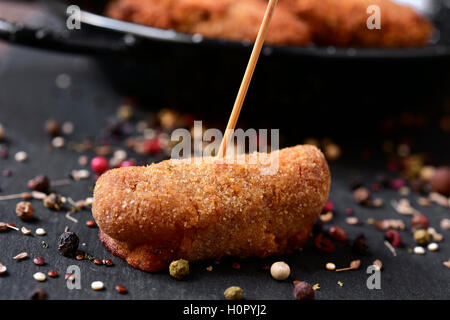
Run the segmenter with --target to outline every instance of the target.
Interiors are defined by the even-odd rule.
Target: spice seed
[[[86,226],[91,228],[96,227],[96,225],[95,221],[91,220],[87,220],[89,221],[86,221]]]
[[[427,250],[433,251],[437,251],[439,249],[439,245],[436,243],[430,243],[427,248],[429,249]]]
[[[119,285],[118,284],[115,288],[118,293],[122,294],[126,294],[128,292],[126,287]]]
[[[49,272],[47,273],[49,277],[54,278],[58,277],[58,272],[55,270],[49,270],[51,271],[47,271]]]
[[[327,262],[326,267],[327,270],[331,270],[331,271],[336,269],[336,267],[334,263],[328,263]]]
[[[78,254],[75,256],[76,260],[83,260],[84,256],[83,254]]]
[[[97,258],[93,260],[94,264],[98,265],[102,265],[103,264],[102,261],[103,260],[101,260]]]
[[[99,291],[97,290],[102,290],[104,287],[104,283],[100,281],[95,281],[91,283],[91,288],[94,290]]]
[[[28,256],[26,252],[21,252],[23,253],[20,253],[14,257],[12,258],[15,260],[22,260],[26,258],[28,257],[26,256]]]
[[[113,261],[110,259],[103,259],[102,263],[107,266],[113,266]]]
[[[420,255],[426,254],[425,253],[425,249],[424,248],[420,246],[416,246],[415,248],[414,246],[414,253]]]
[[[373,267],[374,266],[376,270],[380,271],[382,268],[382,263],[381,261],[377,259],[377,261],[376,259],[373,263]]]
[[[0,263],[0,275],[6,273],[7,269],[7,267]]]
[[[36,233],[38,236],[42,236],[46,235],[46,231],[42,228],[38,228],[37,230],[36,228]]]
[[[31,230],[26,228],[27,227],[22,227],[21,230],[22,234],[26,235],[30,235],[31,234]]]
[[[45,258],[41,257],[37,257],[33,259],[33,263],[36,265],[41,266],[45,264]]]
[[[0,222],[0,232],[5,231],[8,229],[7,224],[3,222]]]
[[[65,276],[65,280],[67,280],[71,281],[75,280],[75,275],[70,273],[67,273]]]
[[[46,276],[45,274],[41,272],[38,272],[33,275],[33,276],[36,281],[42,282],[46,280]]]
[[[273,278],[280,281],[284,280],[288,278],[291,272],[289,265],[284,262],[281,261],[273,263],[270,269],[270,272]]]

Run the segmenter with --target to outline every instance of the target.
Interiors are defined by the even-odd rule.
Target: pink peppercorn
[[[100,174],[104,173],[109,167],[109,163],[107,159],[105,157],[101,156],[97,156],[92,159],[90,164],[91,166],[91,168],[95,173]]]
[[[120,168],[123,167],[128,167],[135,166],[135,162],[132,160],[124,160],[126,161],[122,161],[119,165],[118,167]]]
[[[411,222],[413,227],[419,227],[428,228],[429,226],[429,221],[426,216],[425,216],[422,214],[416,214],[412,217]]]
[[[404,180],[400,179],[392,179],[394,180],[389,181],[389,185],[391,189],[398,190],[404,186],[405,184]]]
[[[162,147],[160,140],[156,138],[157,139],[154,139],[148,140],[144,142],[144,153],[147,154],[155,154],[161,151]]]
[[[398,247],[401,245],[402,241],[401,237],[398,231],[391,229],[385,233],[385,237],[393,246]]]
[[[333,203],[329,200],[330,201],[327,201],[322,211],[323,212],[328,212],[333,211],[334,207]]]

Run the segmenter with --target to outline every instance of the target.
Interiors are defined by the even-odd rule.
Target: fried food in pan
[[[113,18],[165,29],[173,29],[181,32],[193,34],[198,33],[206,37],[243,41],[255,41],[266,7],[266,2],[259,0],[149,0],[119,0],[111,2],[107,9],[106,14]],[[308,26],[296,17],[295,14],[284,8],[277,8],[271,22],[266,39],[266,43],[278,44],[306,45],[310,43],[310,34]]]
[[[367,47],[406,47],[425,46],[429,41],[433,31],[433,25],[424,17],[408,6],[399,4],[389,0],[280,0],[280,3],[289,8],[308,24],[313,35],[313,41],[320,45],[332,45],[344,47],[352,46]],[[366,22],[369,16],[366,9],[372,5],[379,5],[381,16],[381,29],[368,30]]]
[[[267,163],[220,163],[214,158],[204,158],[202,163],[193,163],[190,159],[165,161],[145,167],[130,167],[110,170],[99,178],[94,191],[93,214],[100,228],[99,238],[112,253],[125,259],[133,267],[148,271],[163,270],[173,260],[182,258],[190,261],[209,258],[218,259],[224,256],[259,257],[289,253],[301,248],[309,237],[315,220],[320,213],[328,197],[330,186],[330,173],[324,156],[316,147],[304,145],[279,150],[270,154],[271,159],[278,157],[278,171],[272,175],[263,174],[261,170]]]

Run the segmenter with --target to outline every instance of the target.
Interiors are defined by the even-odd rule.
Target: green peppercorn
[[[169,267],[169,272],[171,276],[179,280],[180,280],[189,274],[189,263],[187,260],[181,259],[180,260],[172,261]]]
[[[414,232],[414,238],[417,244],[421,245],[425,245],[429,243],[430,239],[430,234],[424,229],[419,229]]]
[[[228,288],[224,291],[224,295],[227,300],[241,300],[243,291],[240,287],[236,286],[233,286]]]

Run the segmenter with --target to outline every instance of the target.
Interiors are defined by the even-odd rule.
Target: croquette
[[[172,260],[183,259],[190,261],[228,256],[247,257],[261,257],[290,253],[302,247],[309,237],[315,220],[320,213],[328,197],[330,186],[330,172],[324,156],[316,147],[305,145],[278,150],[266,155],[269,159],[278,159],[278,167],[275,174],[266,174],[263,169],[270,165],[265,161],[250,162],[249,155],[243,155],[245,162],[218,162],[217,158],[206,156],[200,164],[188,159],[173,159],[143,167],[128,167],[110,170],[99,178],[94,189],[93,215],[100,229],[99,238],[112,253],[125,259],[133,267],[148,271],[158,271],[166,268]]]
[[[433,30],[433,25],[424,17],[408,6],[399,4],[389,0],[279,0],[283,4],[309,25],[314,42],[320,45],[333,45],[343,47],[355,46],[362,47],[408,47],[425,46],[430,40]],[[366,22],[370,16],[367,12],[368,6],[377,5],[380,9],[380,29],[369,29]]]
[[[254,41],[256,37],[265,12],[267,3],[259,0],[137,0],[118,0],[110,2],[105,14],[113,18],[164,29],[171,29],[190,34],[200,34],[206,37],[240,41]],[[308,45],[311,40],[308,26],[296,17],[295,14],[284,8],[277,8],[271,21],[266,39],[266,43],[285,45]]]
[[[428,45],[434,29],[432,23],[409,6],[396,3],[390,0],[279,0],[266,40],[268,44],[305,46],[312,42],[321,46],[358,47],[414,47]],[[199,33],[206,37],[234,40],[255,40],[267,4],[267,0],[114,0],[107,6],[106,14],[113,18],[166,29],[172,29],[190,34]],[[379,5],[381,16],[381,29],[367,29],[367,21],[370,15],[367,10],[370,5]]]

